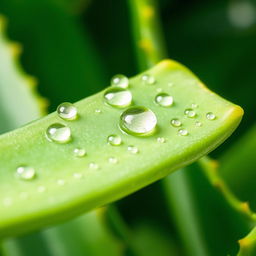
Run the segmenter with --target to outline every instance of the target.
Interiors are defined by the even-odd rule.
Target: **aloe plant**
[[[157,255],[157,248],[163,248],[162,255],[213,255],[226,253],[237,253],[236,240],[240,239],[238,255],[255,255],[255,214],[247,202],[243,202],[245,193],[239,192],[240,187],[229,169],[233,162],[232,151],[224,156],[219,165],[216,161],[204,156],[221,144],[236,128],[241,120],[243,113],[242,109],[212,92],[190,71],[176,61],[164,60],[167,56],[155,1],[149,0],[138,1],[130,0],[129,4],[133,25],[134,43],[138,58],[139,74],[131,78],[121,75],[115,76],[111,81],[111,86],[101,92],[72,104],[64,103],[59,106],[56,112],[28,124],[18,129],[0,136],[1,181],[0,236],[3,240],[3,255],[26,255],[38,253],[37,245],[30,252],[25,248],[37,244],[45,244],[43,255],[121,255],[128,253],[135,255]],[[180,168],[184,168],[165,178],[161,184],[166,202],[166,208],[170,213],[169,221],[173,222],[172,232],[165,232],[149,222],[130,228],[120,204],[103,210],[98,210],[74,220],[47,230],[17,239],[5,238],[21,235],[68,220],[95,208],[117,200],[153,182],[162,178]],[[2,112],[8,118],[2,131],[10,130],[42,115],[42,101],[29,88],[30,80],[18,70],[15,57],[18,48],[12,45],[4,38],[1,42],[3,70],[2,96],[13,108],[3,105]],[[215,185],[222,193],[212,190],[205,195],[213,199],[213,204],[223,207],[220,210],[230,232],[224,247],[212,245],[211,237],[217,230],[212,224],[204,225],[206,216],[202,208],[205,198],[198,188],[198,184],[194,177],[206,179],[200,184]],[[47,1],[47,6],[58,13],[58,21],[64,21],[68,15],[62,5]],[[15,13],[15,3],[3,3],[9,15]],[[19,97],[24,100],[13,105],[14,92],[20,87]],[[26,110],[28,120],[20,119],[19,109],[23,114]],[[95,72],[90,81],[105,76]],[[71,234],[76,239],[70,244],[67,234]],[[98,60],[90,56],[88,62],[97,64]],[[68,27],[76,27],[72,17]],[[76,40],[80,40],[79,33],[72,32]],[[92,52],[88,43],[84,52]],[[235,165],[243,165],[239,158]],[[44,57],[52,51],[46,49]],[[39,2],[31,7],[42,6]],[[247,138],[242,143],[247,147]],[[238,199],[236,194],[241,195],[242,200]],[[253,175],[248,167],[248,175]],[[210,214],[208,220],[215,218]],[[145,246],[152,243],[152,248]],[[250,200],[253,207],[253,196]],[[200,162],[189,165],[197,160]]]

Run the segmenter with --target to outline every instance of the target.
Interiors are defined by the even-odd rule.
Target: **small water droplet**
[[[94,169],[98,169],[99,168],[98,164],[97,164],[93,162],[92,162],[90,163],[89,164],[89,168]]]
[[[173,97],[166,93],[162,93],[158,94],[155,98],[155,102],[159,105],[163,107],[168,107],[172,106],[173,102]]]
[[[158,137],[157,140],[158,143],[165,143],[166,141],[167,140],[163,137]]]
[[[58,181],[57,179],[57,184],[61,186],[65,185],[66,182],[64,181],[66,180],[60,179]]]
[[[33,167],[27,166],[19,166],[16,170],[16,174],[18,178],[25,180],[31,180],[35,178],[36,174],[35,169]]]
[[[114,76],[111,80],[111,85],[114,86],[122,88],[128,88],[129,84],[129,79],[125,76],[121,74],[118,74]]]
[[[99,109],[95,109],[95,113],[100,114],[102,111]]]
[[[75,120],[77,117],[77,108],[72,104],[68,102],[63,102],[65,103],[60,104],[57,109],[57,112],[59,116],[60,117],[65,120]]]
[[[48,140],[59,143],[64,143],[68,142],[71,138],[71,132],[70,128],[65,125],[58,123],[54,123],[47,128],[46,132],[46,136]]]
[[[143,74],[145,75],[142,75],[141,79],[144,84],[151,85],[155,84],[156,80],[155,80],[154,76],[147,74]]]
[[[45,186],[38,186],[37,189],[38,192],[41,193],[45,192],[46,190]]]
[[[179,129],[178,132],[179,135],[184,136],[188,135],[188,131],[185,129]]]
[[[171,125],[175,127],[180,127],[182,124],[180,120],[178,119],[172,119],[171,121]]]
[[[108,104],[114,107],[122,108],[126,107],[130,105],[132,101],[132,95],[130,91],[129,90],[117,87],[113,87],[106,90],[106,91],[104,94],[104,98],[107,104]]]
[[[206,117],[208,120],[212,120],[216,119],[215,113],[214,115],[212,112],[208,112],[206,115]]]
[[[133,135],[147,135],[153,132],[155,129],[157,123],[157,119],[154,113],[149,109],[144,107],[138,106],[136,107],[132,107],[123,112],[121,116],[120,117],[120,127],[126,132]]]
[[[156,92],[160,92],[159,93],[163,91],[163,89],[161,88],[156,88]]]
[[[198,108],[198,104],[194,103],[192,103],[191,106],[193,108]]]
[[[86,150],[82,148],[75,148],[73,152],[74,152],[74,156],[78,157],[82,157],[86,155]]]
[[[121,145],[122,141],[121,137],[118,135],[112,135],[108,136],[107,140],[109,144],[113,146],[117,146]]]
[[[82,178],[82,174],[80,173],[73,173],[73,177],[76,179],[81,179]]]
[[[130,145],[130,146],[127,147],[127,149],[130,153],[135,154],[139,153],[139,149],[135,146]]]
[[[113,157],[111,157],[108,159],[109,163],[114,164],[116,164],[118,162],[117,158]]]
[[[185,109],[184,113],[187,117],[192,118],[194,118],[196,116],[196,112],[192,109],[188,108],[189,109]]]
[[[199,121],[196,121],[195,124],[196,127],[201,127],[202,125],[203,124]]]

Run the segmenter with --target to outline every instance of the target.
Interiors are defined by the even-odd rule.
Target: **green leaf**
[[[0,136],[0,158],[1,162],[0,173],[0,200],[1,204],[0,223],[0,236],[8,236],[34,229],[61,221],[98,206],[120,198],[167,175],[171,172],[194,161],[215,148],[231,134],[240,122],[243,112],[241,108],[221,98],[207,89],[191,72],[181,65],[173,61],[166,60],[144,73],[154,76],[157,82],[153,85],[144,84],[139,75],[130,80],[130,90],[133,96],[133,104],[151,109],[155,114],[158,120],[155,133],[150,136],[134,136],[120,131],[119,120],[123,110],[112,107],[104,103],[103,99],[104,91],[93,96],[76,103],[79,115],[78,121],[62,121],[55,113],[10,133]],[[72,133],[72,140],[65,145],[52,142],[46,139],[45,132],[48,126],[56,122],[68,125]],[[36,171],[36,178],[32,181],[25,181],[15,178],[15,172],[17,167],[24,164],[33,167]],[[169,108],[159,106],[154,101],[158,88],[174,96],[174,105]],[[182,129],[187,129],[189,135],[183,136],[178,134],[178,128],[171,127],[170,122],[171,118],[179,118],[182,122]],[[112,146],[107,143],[107,137],[112,134],[118,134],[122,139],[123,143],[119,146]],[[84,147],[89,154],[83,158],[76,159],[72,154],[75,147]],[[194,103],[198,104],[195,117],[189,118],[184,115],[184,110]],[[129,144],[138,147],[139,153],[134,155],[127,151]],[[213,120],[208,120],[205,114],[209,112],[213,112],[217,117]],[[108,162],[108,157],[116,157],[119,163],[113,164]],[[90,163],[97,163],[98,169],[89,167]],[[160,143],[156,139],[164,137],[166,143]],[[26,193],[29,198],[21,200],[20,196]],[[195,125],[196,120],[202,122],[201,128]],[[102,113],[96,113],[95,109],[100,109]]]
[[[34,78],[24,73],[20,67],[18,62],[18,58],[21,48],[18,44],[8,41],[5,36],[5,19],[0,15],[0,87],[0,114],[1,118],[0,127],[0,131],[4,132],[8,131],[14,127],[18,127],[28,122],[41,116],[45,113],[45,100],[38,95],[35,90],[36,82]]]

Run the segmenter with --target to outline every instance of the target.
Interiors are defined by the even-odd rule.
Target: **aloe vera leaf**
[[[0,66],[0,114],[1,116],[0,129],[2,133],[8,131],[14,127],[18,127],[42,115],[46,112],[46,101],[37,94],[35,88],[36,84],[36,80],[22,71],[17,60],[22,47],[18,43],[8,42],[5,36],[5,26],[6,22],[4,18],[0,15],[0,59],[1,57]]]
[[[108,106],[103,101],[104,91],[75,104],[79,112],[78,120],[69,122],[62,120],[54,113],[17,130],[0,136],[0,147],[2,165],[0,170],[1,178],[1,205],[0,222],[1,236],[7,236],[52,224],[122,197],[163,177],[173,171],[194,161],[215,148],[231,134],[240,122],[243,112],[241,108],[223,99],[211,92],[188,70],[176,62],[167,59],[145,73],[155,77],[157,82],[155,86],[144,85],[141,81],[141,74],[130,80],[130,90],[133,95],[134,104],[150,108],[156,115],[158,123],[155,134],[147,137],[138,137],[121,132],[119,128],[119,121],[122,110]],[[73,140],[69,143],[62,145],[48,141],[45,136],[45,132],[48,126],[57,122],[66,124],[71,128]],[[25,164],[31,166],[36,170],[37,178],[29,182],[24,182],[14,177],[17,166]],[[157,105],[154,101],[156,94],[156,87],[174,95],[174,106],[170,108],[164,108]],[[171,117],[179,118],[183,124],[182,128],[188,130],[189,134],[185,136],[178,135],[177,129],[169,126]],[[196,102],[199,106],[196,118],[184,118],[184,109]],[[111,134],[118,134],[124,142],[121,146],[109,146],[106,138]],[[76,146],[84,147],[88,153],[86,157],[74,160],[73,151]],[[140,150],[139,154],[133,155],[127,152],[127,145],[136,145]],[[107,159],[112,156],[116,157],[120,164],[111,165]],[[216,120],[207,120],[206,115],[211,110],[216,116]],[[19,195],[23,192],[28,193],[29,200],[20,200]],[[94,161],[99,166],[98,171],[87,166]],[[157,143],[157,137],[166,137],[166,143]],[[60,187],[56,181],[63,178],[66,184]],[[195,127],[195,120],[203,122],[203,127]],[[80,180],[72,177],[75,172],[83,176]],[[40,185],[45,187],[45,193],[37,192]],[[171,81],[175,85],[171,88],[168,86]],[[95,109],[100,109],[102,113],[95,113]]]
[[[254,125],[236,142],[231,147],[220,159],[220,163],[219,170],[220,175],[239,198],[246,201],[249,201],[252,208],[256,211],[256,202],[255,179],[256,179],[255,170],[256,158],[255,160],[256,140],[256,126]],[[238,157],[234,157],[235,154]]]
[[[10,36],[21,43],[24,47],[23,62],[30,74],[34,74],[38,79],[40,83],[39,85],[41,94],[51,100],[50,111],[53,111],[60,102],[65,101],[76,101],[83,97],[88,96],[102,89],[106,78],[106,71],[101,64],[102,63],[96,51],[90,34],[86,27],[82,25],[81,18],[73,15],[60,8],[51,0],[33,1],[35,0],[14,1],[4,0],[0,2],[0,8],[5,16],[9,18],[9,32]],[[95,70],[101,73],[101,76],[95,75]],[[47,19],[44,17],[47,12]]]
[[[245,237],[243,239],[239,240],[240,249],[237,255],[238,256],[254,256],[256,253],[256,227],[254,227],[250,233]]]

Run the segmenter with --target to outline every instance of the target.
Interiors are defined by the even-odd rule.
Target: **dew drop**
[[[196,127],[201,127],[202,125],[203,124],[199,121],[196,121],[195,124]]]
[[[155,102],[159,105],[163,107],[168,107],[172,106],[173,102],[173,97],[166,93],[159,93],[155,98]]]
[[[108,159],[109,163],[114,164],[116,164],[118,162],[117,158],[113,157],[111,157]]]
[[[108,136],[107,140],[109,144],[113,146],[117,146],[121,145],[122,141],[121,137],[118,135],[112,135]]]
[[[95,113],[100,114],[102,111],[99,109],[95,109]]]
[[[16,173],[17,177],[23,180],[31,180],[35,178],[36,174],[35,169],[33,167],[27,166],[20,166],[16,169]]]
[[[125,111],[124,111],[120,117],[120,127],[126,132],[133,135],[147,135],[153,132],[155,128],[157,123],[157,119],[154,113],[149,109],[145,107],[138,106],[136,107],[131,107]]]
[[[198,108],[198,104],[194,103],[192,103],[191,106],[193,108]]]
[[[132,95],[130,91],[129,90],[117,87],[113,87],[108,89],[107,89],[105,93],[104,94],[104,98],[107,104],[114,107],[122,108],[126,107],[130,105],[132,101]]]
[[[130,145],[130,146],[127,147],[128,152],[132,153],[133,154],[138,154],[139,153],[139,149],[135,146]]]
[[[155,80],[154,76],[147,74],[143,74],[145,75],[142,75],[141,79],[144,84],[151,85],[155,84],[156,80]]]
[[[170,122],[173,127],[180,127],[182,124],[180,120],[178,119],[172,119],[171,122]]]
[[[63,102],[65,103],[60,104],[57,109],[57,112],[59,116],[60,117],[65,120],[75,120],[77,117],[77,108],[72,104],[68,102]]]
[[[206,117],[208,120],[212,120],[216,119],[215,113],[214,115],[212,112],[208,112],[206,115]]]
[[[158,137],[157,140],[158,143],[165,143],[166,141],[167,140],[163,137]]]
[[[95,170],[99,168],[98,164],[97,164],[93,162],[89,163],[89,168],[91,169],[95,169]]]
[[[179,135],[183,136],[187,136],[188,135],[188,131],[185,129],[179,129],[178,132]]]
[[[86,154],[86,150],[82,148],[75,148],[73,152],[74,154],[74,156],[79,157],[84,157]]]
[[[71,132],[70,128],[65,125],[58,123],[54,123],[47,128],[46,133],[46,137],[51,141],[53,141],[59,143],[64,143],[68,142],[71,138]]]
[[[121,74],[118,74],[114,76],[111,80],[111,85],[114,86],[122,88],[128,88],[129,84],[129,79],[125,76]]]
[[[156,92],[160,93],[160,91],[161,93],[163,89],[161,88],[156,88]]]
[[[184,113],[187,117],[192,118],[194,118],[196,116],[196,112],[192,109],[188,108],[190,109],[185,109]]]

